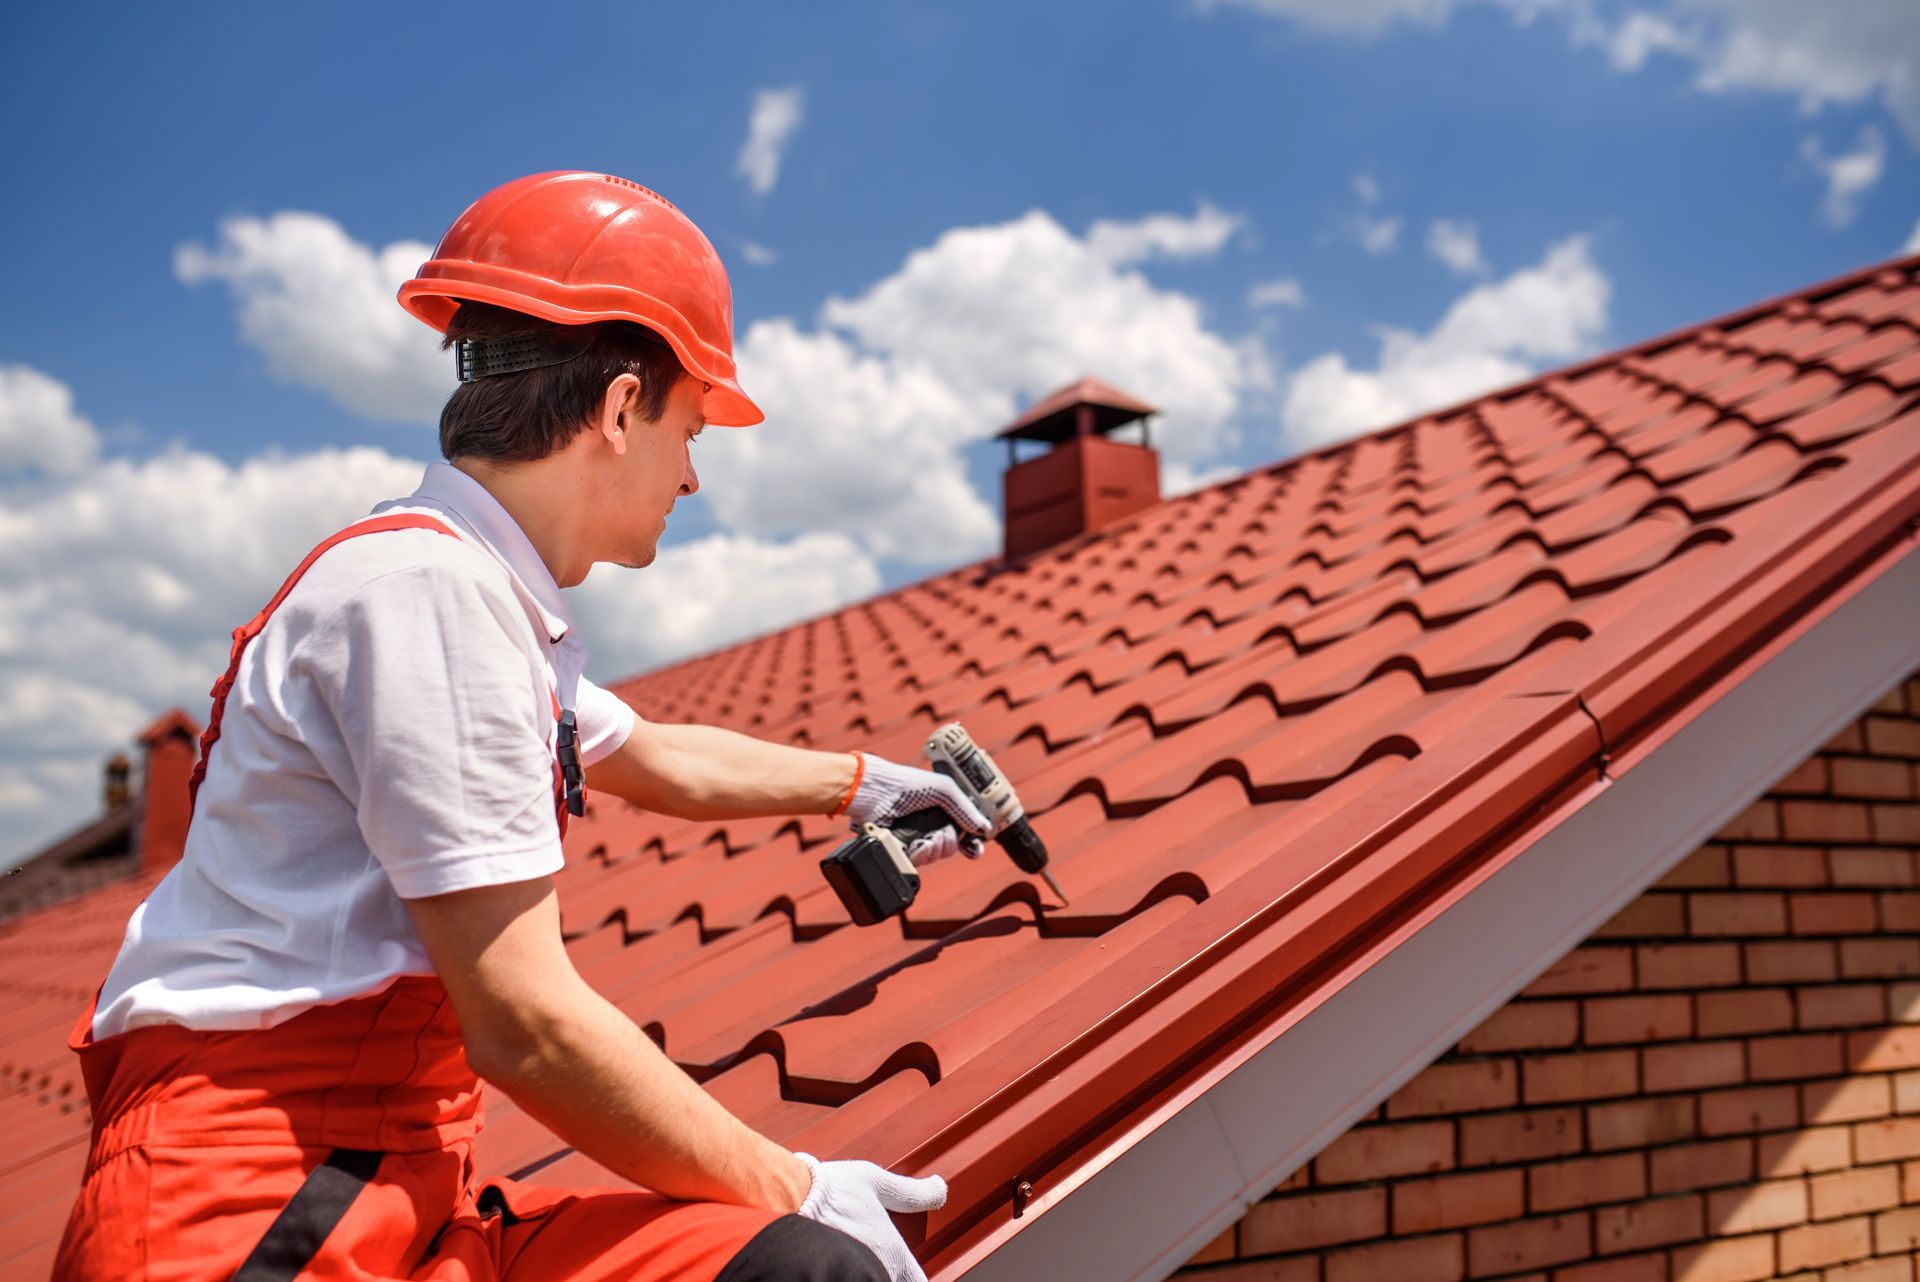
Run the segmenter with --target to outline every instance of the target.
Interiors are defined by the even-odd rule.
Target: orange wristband
[[[864,774],[864,757],[855,751],[856,769],[854,776],[846,794],[836,806],[828,812],[826,817],[837,817],[849,807],[857,793]]]

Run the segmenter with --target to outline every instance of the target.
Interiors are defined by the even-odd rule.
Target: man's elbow
[[[468,1063],[475,1073],[506,1090],[549,1077],[555,1064],[567,1062],[574,1054],[572,1048],[578,1041],[574,1013],[562,1008],[517,1008],[491,1009],[475,1020],[461,1022]]]

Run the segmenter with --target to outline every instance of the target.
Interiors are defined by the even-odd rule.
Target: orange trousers
[[[95,1114],[89,1162],[56,1259],[58,1282],[287,1282],[292,1279],[499,1282],[707,1282],[773,1278],[879,1278],[877,1259],[849,1237],[795,1216],[738,1206],[680,1201],[634,1190],[552,1190],[499,1179],[475,1183],[471,1158],[481,1098],[446,994],[435,979],[406,978],[380,994],[311,1010],[266,1031],[202,1033],[171,1025],[145,1027],[95,1042],[91,1006],[72,1035]]]

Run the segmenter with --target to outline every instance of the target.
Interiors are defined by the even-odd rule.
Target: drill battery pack
[[[922,880],[905,853],[903,845],[890,831],[868,823],[859,834],[820,861],[820,868],[855,922],[863,927],[876,924],[912,905]]]

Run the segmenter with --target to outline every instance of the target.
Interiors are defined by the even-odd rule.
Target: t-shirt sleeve
[[[401,898],[414,898],[536,878],[563,867],[553,796],[549,701],[512,629],[526,627],[524,616],[506,586],[489,583],[480,568],[442,562],[390,571],[357,588],[308,634],[291,657],[290,672],[313,681],[339,727],[353,778],[336,781],[354,802],[361,834]]]
[[[618,696],[582,677],[577,686],[575,709],[582,764],[588,766],[604,759],[620,748],[630,736],[637,720],[636,712]]]

